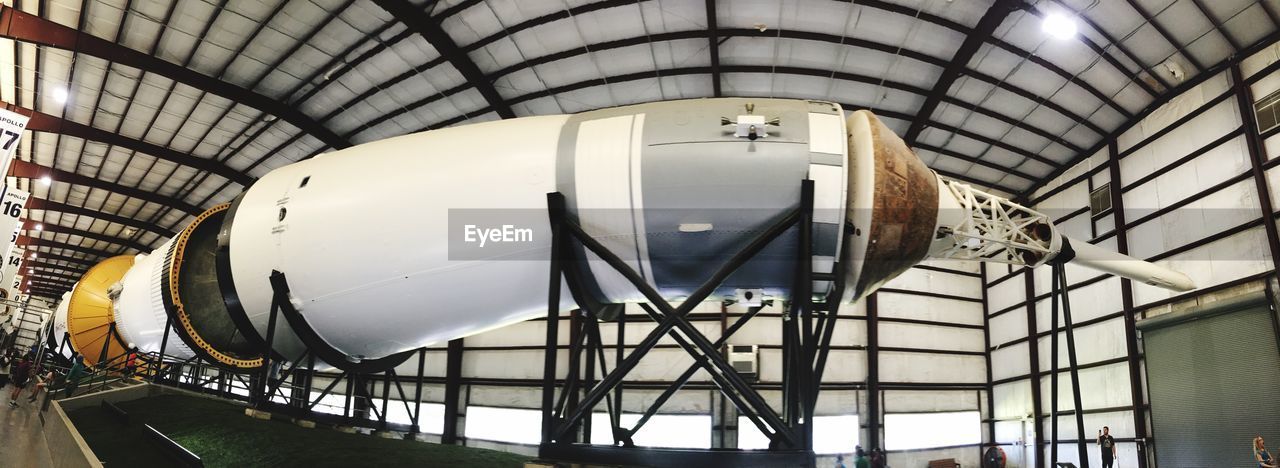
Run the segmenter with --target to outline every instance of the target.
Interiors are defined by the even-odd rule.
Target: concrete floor
[[[0,394],[0,452],[0,465],[27,468],[44,468],[52,466],[50,455],[39,418],[39,401],[32,403],[25,402],[29,392],[24,390],[19,406],[15,408],[8,406],[8,399],[13,387],[5,387]]]

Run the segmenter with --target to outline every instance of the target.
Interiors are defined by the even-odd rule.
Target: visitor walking
[[[64,388],[64,397],[71,397],[74,393],[79,383],[85,372],[85,368],[82,357],[78,354],[73,354],[71,359],[73,364],[69,370],[66,379],[66,384]]]
[[[12,392],[9,404],[12,408],[18,406],[17,400],[30,377],[33,370],[31,358],[25,355],[11,371],[11,378],[14,388]]]

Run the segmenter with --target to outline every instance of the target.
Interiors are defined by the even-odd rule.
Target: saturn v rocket
[[[1175,291],[1195,288],[1186,275],[1061,236],[1047,216],[964,184],[940,178],[870,111],[847,112],[830,102],[779,99],[723,98],[648,103],[566,115],[528,117],[435,130],[363,144],[278,168],[265,175],[229,204],[211,208],[153,253],[109,259],[88,271],[59,310],[74,345],[92,363],[97,355],[117,355],[129,346],[156,352],[165,343],[166,354],[195,355],[224,368],[249,370],[259,366],[274,294],[268,277],[276,270],[288,276],[289,300],[319,337],[357,363],[519,322],[545,314],[550,252],[546,193],[564,194],[569,215],[670,301],[681,300],[725,260],[800,201],[801,180],[814,182],[813,271],[845,270],[844,302],[856,300],[926,258],[952,258],[1037,266],[1053,261],[1069,261]],[[721,285],[712,298],[730,298],[746,289],[785,301],[793,281],[797,234],[783,235]],[[573,266],[592,299],[607,304],[641,300],[620,275],[589,255]],[[272,339],[274,350],[284,357],[301,356],[305,346],[282,320]],[[820,299],[837,289],[830,281],[818,281],[812,291]],[[118,338],[101,333],[103,321],[115,322]],[[576,307],[566,292],[561,309]],[[170,318],[174,332],[163,333]]]

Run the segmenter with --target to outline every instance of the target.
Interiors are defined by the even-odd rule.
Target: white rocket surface
[[[869,111],[848,114],[835,103],[802,100],[727,98],[649,103],[567,115],[529,117],[448,128],[372,142],[281,167],[265,175],[229,205],[210,209],[165,246],[133,263],[114,301],[120,333],[146,351],[157,350],[166,317],[174,317],[181,343],[171,342],[167,352],[194,352],[219,365],[244,369],[258,365],[271,308],[271,272],[286,274],[292,303],[320,339],[356,361],[376,358],[518,322],[545,313],[550,239],[545,194],[563,193],[570,217],[622,259],[669,300],[679,300],[754,236],[798,204],[802,180],[814,182],[813,268],[820,273],[846,267],[846,300],[856,300],[925,258],[961,258],[1036,266],[1063,258],[1150,284],[1181,290],[1194,288],[1186,275],[1062,237],[1046,216],[1001,198],[938,177]],[[780,238],[721,285],[712,298],[751,288],[785,301],[794,275],[795,232]],[[605,304],[641,299],[620,277],[592,255],[575,267],[592,298]],[[273,338],[274,349],[285,357],[298,357],[305,347],[282,319]],[[814,295],[820,298],[834,290],[831,282],[815,282]],[[576,307],[565,291],[561,308]],[[842,229],[850,230],[849,245],[842,245]]]

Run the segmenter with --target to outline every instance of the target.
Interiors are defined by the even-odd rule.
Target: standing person
[[[18,406],[17,400],[30,377],[32,370],[30,357],[24,356],[20,362],[12,370],[12,381],[14,389],[11,393],[11,400],[9,403],[12,408]]]
[[[48,371],[41,376],[37,371],[36,375],[36,381],[29,398],[27,402],[35,402],[41,390],[44,389],[52,383],[55,376],[55,373],[50,366]]]
[[[78,385],[80,379],[85,372],[85,369],[82,357],[76,352],[71,359],[73,364],[69,370],[66,379],[66,384],[64,390],[64,396],[68,397],[72,396]]]
[[[1258,468],[1277,468],[1276,462],[1269,453],[1265,447],[1264,439],[1259,434],[1253,441],[1253,450],[1255,459],[1258,463]]]
[[[844,463],[844,459],[843,454],[838,454],[835,461],[834,468],[847,468],[845,464]]]
[[[855,450],[855,468],[870,468],[870,461],[866,453],[861,446],[857,446]]]
[[[125,366],[125,377],[132,377],[136,371],[138,355],[136,346],[135,348],[131,348],[127,356]]]
[[[1101,451],[1102,465],[1103,468],[1113,468],[1115,455],[1117,454],[1117,449],[1115,445],[1114,439],[1109,433],[1109,427],[1104,426],[1099,433],[1097,442]]]
[[[874,448],[871,453],[870,459],[871,459],[871,468],[888,468],[887,460],[887,456],[882,448]]]
[[[8,356],[0,355],[0,390],[8,384],[10,378],[11,362]]]

